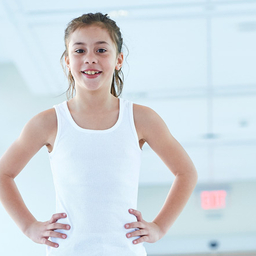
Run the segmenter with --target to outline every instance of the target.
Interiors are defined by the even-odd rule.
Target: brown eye
[[[102,49],[97,50],[99,51],[103,50],[104,52],[100,52],[103,53],[106,51],[107,50],[100,48]]]
[[[84,53],[84,50],[80,49],[79,49],[74,52],[80,53],[82,53],[77,51],[83,51]]]

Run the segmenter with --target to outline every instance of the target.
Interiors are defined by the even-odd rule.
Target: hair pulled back
[[[64,57],[68,57],[68,46],[71,34],[77,29],[85,27],[89,25],[96,25],[102,28],[107,30],[112,40],[116,46],[117,54],[121,53],[122,50],[123,40],[120,29],[116,24],[116,22],[109,18],[107,14],[103,15],[103,14],[99,12],[97,13],[92,13],[84,14],[81,16],[74,19],[69,22],[65,31],[64,39],[65,43],[65,50],[62,55],[60,59],[61,65],[64,71],[64,72],[68,79],[69,87],[66,92],[67,98],[73,97],[75,90],[75,81],[70,71],[66,74],[65,66],[63,65]],[[117,97],[122,93],[124,76],[121,67],[119,70],[115,70],[113,76],[111,87],[111,94]]]

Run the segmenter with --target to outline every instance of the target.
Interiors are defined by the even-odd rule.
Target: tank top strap
[[[65,105],[64,107],[65,101],[59,104],[55,104],[53,107],[55,110],[57,121],[57,133],[56,135],[54,144],[53,149],[50,153],[48,153],[50,157],[52,156],[55,151],[55,149],[57,146],[59,141],[63,134],[63,131],[68,124],[65,111]]]
[[[125,131],[127,136],[130,134],[132,140],[135,140],[135,143],[138,149],[141,150],[139,144],[139,140],[136,129],[134,115],[134,104],[132,101],[125,99],[123,99],[123,114],[122,129],[127,130]]]

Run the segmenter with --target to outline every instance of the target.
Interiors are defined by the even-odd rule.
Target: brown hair
[[[74,96],[75,88],[75,82],[71,72],[67,74],[65,68],[63,64],[63,59],[68,56],[68,45],[70,36],[76,29],[84,27],[90,25],[96,25],[107,30],[109,33],[110,37],[115,44],[116,45],[117,53],[118,54],[122,52],[123,39],[121,34],[120,29],[116,24],[116,22],[111,19],[107,16],[108,14],[103,15],[103,14],[99,12],[94,14],[92,13],[84,14],[81,16],[70,21],[67,26],[64,37],[65,45],[65,50],[62,55],[60,59],[61,65],[64,71],[64,72],[68,79],[69,84],[69,88],[67,89],[66,94],[68,99]],[[111,94],[117,97],[122,93],[124,76],[121,67],[119,70],[115,70],[112,81],[111,88]],[[116,90],[117,87],[117,92]]]

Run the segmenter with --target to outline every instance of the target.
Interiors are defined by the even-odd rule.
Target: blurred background
[[[176,255],[256,255],[256,105],[256,0],[211,0],[134,0],[124,1],[110,0],[106,1],[50,0],[39,1],[27,0],[0,0],[0,157],[19,135],[25,124],[36,114],[66,100],[65,93],[68,83],[60,64],[60,58],[64,50],[64,31],[68,22],[74,18],[89,12],[97,12],[108,13],[110,17],[116,21],[122,32],[125,44],[124,51],[126,57],[123,68],[125,79],[124,88],[121,97],[152,108],[161,116],[168,126],[170,131],[186,150],[196,166],[199,177],[197,186],[181,215],[163,238],[154,244],[144,243],[149,256]],[[15,179],[17,185],[28,208],[39,221],[48,221],[55,211],[55,191],[46,147],[43,147]],[[138,199],[138,209],[146,221],[152,221],[158,213],[164,203],[173,181],[175,177],[146,142],[143,147]],[[22,233],[0,203],[0,255],[12,256],[21,255],[45,256],[45,245],[36,244]]]

